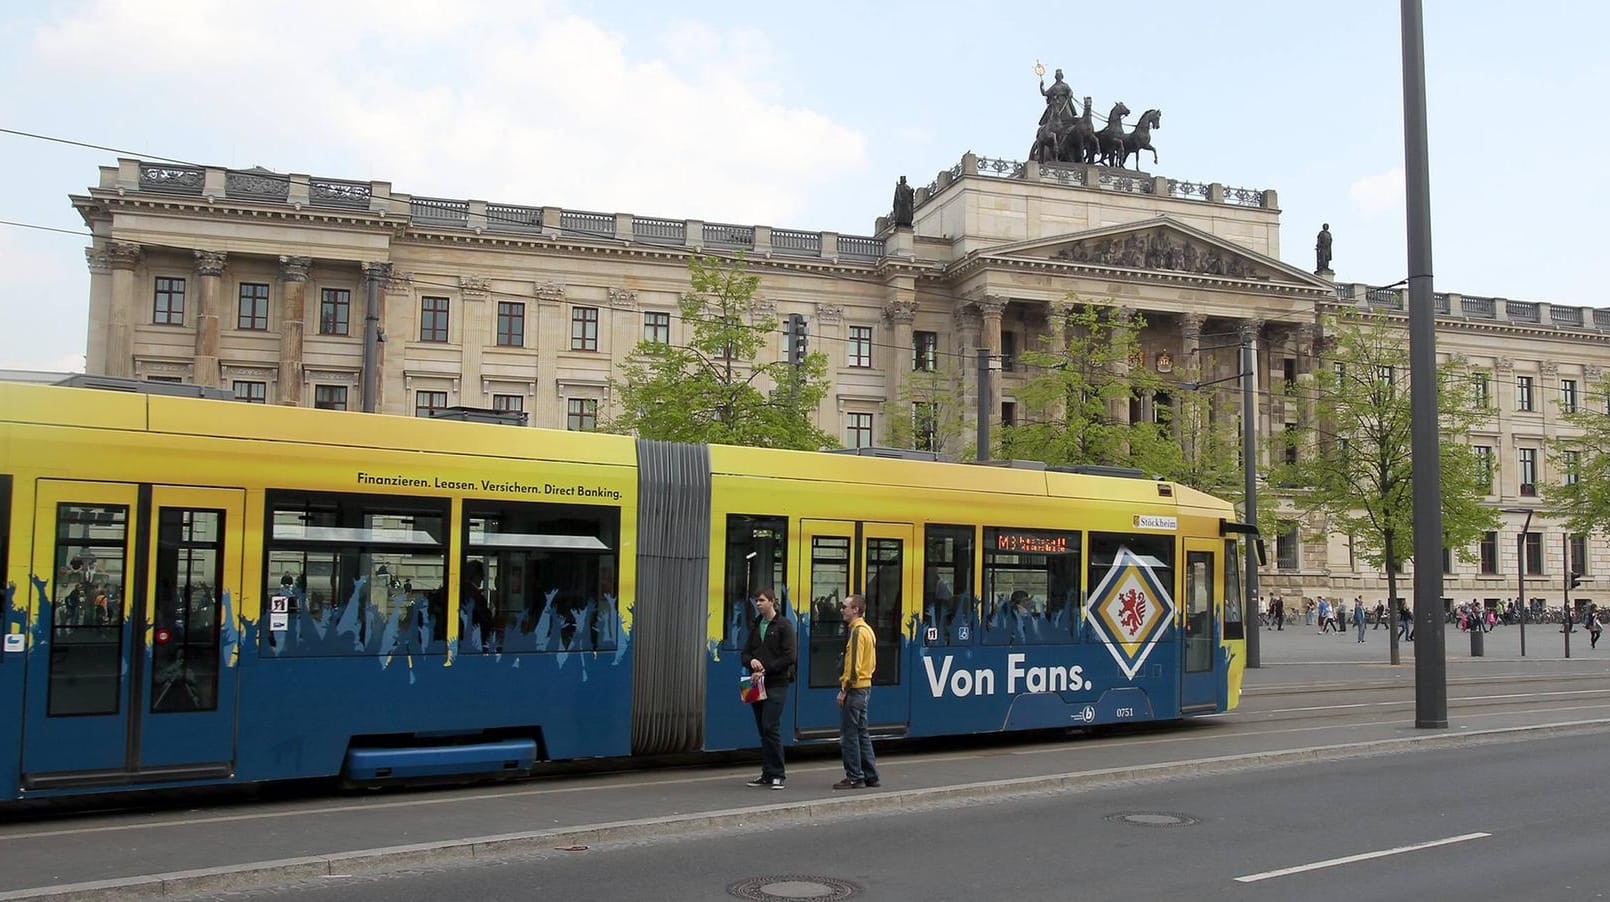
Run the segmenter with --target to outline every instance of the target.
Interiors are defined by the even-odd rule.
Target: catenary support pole
[[[1440,562],[1444,543],[1442,524],[1438,417],[1435,314],[1433,303],[1433,262],[1430,216],[1429,171],[1421,0],[1401,0],[1406,191],[1412,468],[1413,490],[1416,716],[1416,728],[1446,728],[1448,724],[1444,619]]]
[[[1258,522],[1256,471],[1256,422],[1254,401],[1255,355],[1253,345],[1254,325],[1246,321],[1241,328],[1240,366],[1242,387],[1242,452],[1244,487],[1244,520],[1254,526]],[[1260,621],[1257,610],[1244,610],[1243,617],[1246,633],[1247,667],[1261,668]],[[1256,599],[1259,594],[1259,575],[1256,542],[1250,540],[1246,543],[1245,564],[1246,599]]]

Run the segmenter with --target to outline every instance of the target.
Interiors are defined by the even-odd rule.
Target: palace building
[[[976,348],[991,349],[995,375],[983,406],[995,423],[1013,424],[1025,375],[1015,357],[1040,343],[1073,297],[1129,309],[1145,318],[1140,363],[1171,379],[1188,357],[1201,384],[1236,376],[1238,336],[1250,333],[1256,348],[1257,424],[1263,447],[1298,414],[1279,388],[1313,370],[1319,318],[1351,306],[1402,312],[1403,293],[1334,281],[1281,262],[1277,193],[1178,180],[1089,164],[994,160],[969,155],[915,192],[909,226],[880,217],[870,236],[408,195],[383,182],[121,160],[72,202],[92,231],[87,373],[221,388],[243,401],[425,416],[450,407],[491,409],[538,427],[593,430],[610,412],[609,380],[640,340],[682,341],[677,299],[689,287],[687,259],[695,253],[741,255],[759,280],[757,310],[806,318],[811,350],[829,354],[832,389],[817,412],[818,424],[849,448],[883,444],[912,374],[953,366],[962,392],[976,392]],[[1543,442],[1561,431],[1561,412],[1583,404],[1610,360],[1610,311],[1449,293],[1437,295],[1439,352],[1491,373],[1493,419],[1469,440],[1493,460],[1492,505],[1510,510],[1538,506],[1538,486],[1553,480]],[[1520,538],[1522,515],[1507,513],[1505,527],[1482,542],[1477,562],[1447,561],[1446,594],[1457,600],[1512,598],[1523,548],[1529,595],[1558,605],[1566,561],[1585,572],[1584,597],[1610,582],[1610,552],[1598,538],[1567,536],[1541,515]],[[1352,554],[1345,535],[1316,542],[1312,523],[1272,540],[1262,590],[1287,596],[1384,596],[1385,579]],[[1116,417],[1151,417],[1157,398],[1140,398]],[[1241,406],[1232,383],[1217,389],[1232,412]]]

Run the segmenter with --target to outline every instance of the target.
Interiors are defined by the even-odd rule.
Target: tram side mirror
[[[1266,545],[1263,539],[1260,537],[1255,540],[1255,546],[1258,562],[1260,567],[1267,565]]]

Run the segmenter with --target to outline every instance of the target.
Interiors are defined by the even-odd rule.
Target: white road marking
[[[1459,843],[1492,836],[1482,831],[1418,844],[1373,852],[1359,854],[1233,878],[1238,882],[1249,883],[1368,860],[1386,857],[1423,849]]]

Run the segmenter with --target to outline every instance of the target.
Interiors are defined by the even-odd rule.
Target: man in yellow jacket
[[[880,782],[868,728],[868,704],[872,677],[876,667],[875,633],[865,619],[866,602],[862,595],[854,594],[847,597],[842,605],[843,615],[849,626],[837,701],[841,711],[840,746],[846,777],[833,785],[834,790],[845,790],[879,786]]]

